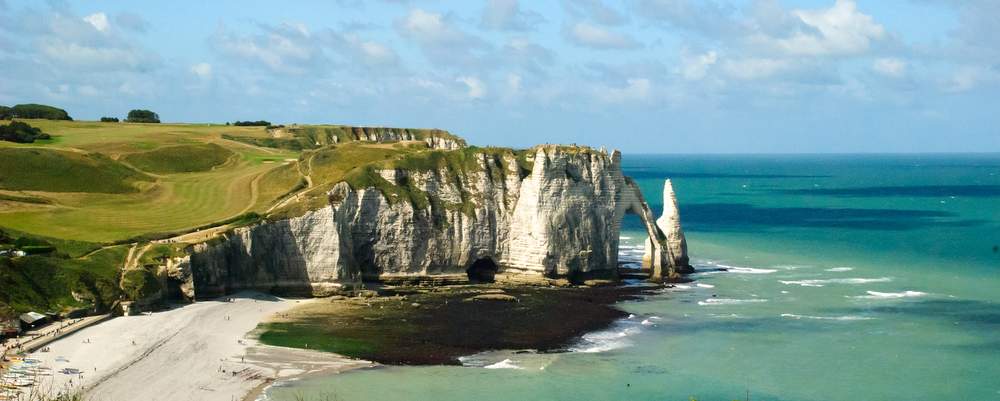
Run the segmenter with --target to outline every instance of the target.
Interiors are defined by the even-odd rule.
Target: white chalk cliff
[[[668,180],[670,199],[661,218],[656,222],[637,185],[622,174],[619,153],[580,147],[539,146],[520,161],[512,150],[471,151],[470,168],[441,167],[421,170],[387,169],[378,172],[389,188],[354,188],[342,181],[328,192],[328,206],[295,217],[236,229],[218,239],[190,247],[188,256],[177,262],[177,276],[186,281],[181,289],[190,297],[208,297],[245,289],[322,295],[365,280],[402,280],[419,278],[522,279],[610,277],[617,274],[620,224],[625,213],[639,214],[649,231],[648,262],[653,280],[673,278],[687,267],[686,246],[680,226],[673,192]]]

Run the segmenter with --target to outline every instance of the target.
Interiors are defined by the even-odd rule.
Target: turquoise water
[[[655,211],[661,209],[662,178],[674,179],[697,281],[621,307],[634,315],[606,331],[585,335],[571,352],[553,354],[497,352],[467,357],[465,367],[387,367],[284,383],[270,389],[267,396],[273,400],[314,399],[367,400],[653,400],[729,400],[750,398],[763,400],[1000,400],[1000,253],[993,248],[1000,244],[1000,155],[829,156],[625,156],[625,173],[636,178]],[[636,258],[643,234],[636,218],[628,218],[623,226],[623,259]]]

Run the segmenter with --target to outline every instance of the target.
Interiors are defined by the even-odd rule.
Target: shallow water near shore
[[[607,330],[584,335],[568,353],[546,354],[500,351],[470,355],[462,360],[466,366],[386,367],[304,379],[270,388],[265,396],[272,400],[316,399],[361,400],[379,399],[422,400],[527,400],[682,399],[725,400],[750,398],[758,400],[1000,400],[1000,253],[993,248],[1000,244],[1000,155],[655,156],[625,155],[624,172],[636,178],[655,212],[660,212],[662,178],[673,178],[695,268],[694,281],[646,298],[618,304],[631,315]],[[623,224],[622,260],[639,258],[644,237],[637,218],[628,218]]]

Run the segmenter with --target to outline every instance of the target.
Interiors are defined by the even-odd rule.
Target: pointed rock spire
[[[675,192],[670,179],[666,179],[664,184],[663,195],[663,212],[660,218],[657,219],[657,225],[666,236],[668,245],[674,260],[674,264],[681,273],[691,270],[687,249],[686,239],[681,226],[679,210]]]

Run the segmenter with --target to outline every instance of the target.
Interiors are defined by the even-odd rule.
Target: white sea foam
[[[796,319],[826,320],[843,321],[848,321],[869,320],[873,319],[872,317],[847,315],[843,316],[820,316],[800,315],[788,313],[782,313],[781,317]]]
[[[484,366],[485,369],[523,369],[523,368],[514,364],[512,360],[508,359],[505,359],[501,361],[490,365]]]
[[[892,281],[892,277],[882,277],[878,278],[848,278],[826,279],[791,280],[779,280],[782,284],[791,285],[797,285],[805,287],[822,287],[828,284],[862,284],[884,282],[888,282]]]
[[[811,266],[791,265],[777,265],[772,267],[782,270],[796,270],[809,267]]]
[[[691,286],[682,284],[675,284],[673,287],[673,289],[682,290],[684,290],[692,288]]]
[[[623,240],[628,240],[632,239],[632,237],[626,236],[620,236],[620,239]]]
[[[855,296],[849,298],[866,299],[895,299],[904,298],[921,297],[927,295],[927,293],[918,291],[912,291],[909,290],[901,292],[888,292],[866,291],[869,295]]]
[[[777,269],[754,268],[750,267],[734,266],[720,264],[709,264],[704,267],[709,267],[717,270],[703,272],[699,272],[704,274],[719,273],[750,274],[768,274],[777,272]]]
[[[640,324],[647,326],[655,324],[652,320],[648,319],[643,319]]]
[[[701,283],[697,283],[696,286],[700,288],[714,288],[715,286],[713,285]]]
[[[854,268],[852,267],[836,267],[832,268],[826,269],[826,271],[833,272],[845,272],[854,270]]]
[[[698,304],[704,306],[734,305],[738,305],[755,303],[759,303],[768,302],[768,299],[741,299],[719,298],[710,298],[703,301],[699,301]]]
[[[596,332],[588,333],[582,336],[578,344],[570,348],[571,351],[585,353],[596,353],[609,351],[626,347],[632,344],[628,337],[641,332],[640,328],[636,326],[634,322],[621,322],[610,329]]]

